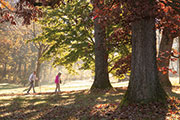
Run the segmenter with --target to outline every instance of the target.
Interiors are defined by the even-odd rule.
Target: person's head
[[[33,74],[36,75],[36,71],[34,71]]]
[[[59,72],[58,75],[59,77],[61,74],[61,72]]]

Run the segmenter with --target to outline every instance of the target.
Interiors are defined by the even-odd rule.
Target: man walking
[[[33,88],[33,92],[36,93],[34,88],[34,84],[36,79],[36,71],[34,71],[30,76],[29,78],[30,86],[27,92],[29,95],[29,91],[32,89],[30,88]]]

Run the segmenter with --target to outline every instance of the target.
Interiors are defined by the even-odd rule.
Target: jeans
[[[33,92],[35,93],[34,85],[34,81],[31,81],[30,84],[30,86],[27,92],[28,94],[29,92],[33,87]]]

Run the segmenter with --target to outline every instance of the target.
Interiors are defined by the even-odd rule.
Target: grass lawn
[[[55,94],[49,91],[55,91],[53,86],[47,89],[51,89],[48,91],[46,90],[48,86],[42,86],[41,90],[46,92],[42,94],[31,94],[27,95],[23,94],[19,95],[8,95],[12,92],[15,94],[22,91],[25,88],[7,84],[3,84],[7,86],[0,85],[0,120],[180,120],[180,87],[174,87],[172,91],[168,93],[170,98],[165,106],[160,103],[141,104],[134,104],[120,109],[119,105],[126,90],[125,86],[119,83],[115,85],[116,89],[117,90],[113,90],[106,93],[100,92],[102,93],[90,94],[88,90],[80,90],[69,88],[71,89],[66,91],[65,85],[63,91],[59,94]],[[5,97],[5,91],[11,91],[11,92],[7,92]],[[39,92],[39,87],[35,89]],[[89,86],[82,87],[85,88]],[[16,92],[13,90],[17,90]]]

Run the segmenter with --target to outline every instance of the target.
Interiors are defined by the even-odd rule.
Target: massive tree
[[[131,74],[127,92],[126,92],[123,102],[122,100],[122,105],[129,103],[149,102],[158,101],[164,101],[166,98],[166,94],[160,84],[157,72],[156,57],[156,42],[155,21],[155,17],[153,14],[154,7],[156,4],[156,2],[151,0],[139,0],[137,1],[129,0],[129,5],[131,13],[132,11],[132,16],[134,16],[134,18],[132,22],[131,21],[132,31],[132,49],[131,70]],[[143,11],[140,13],[136,12],[138,11]],[[143,8],[146,7],[146,9]]]

